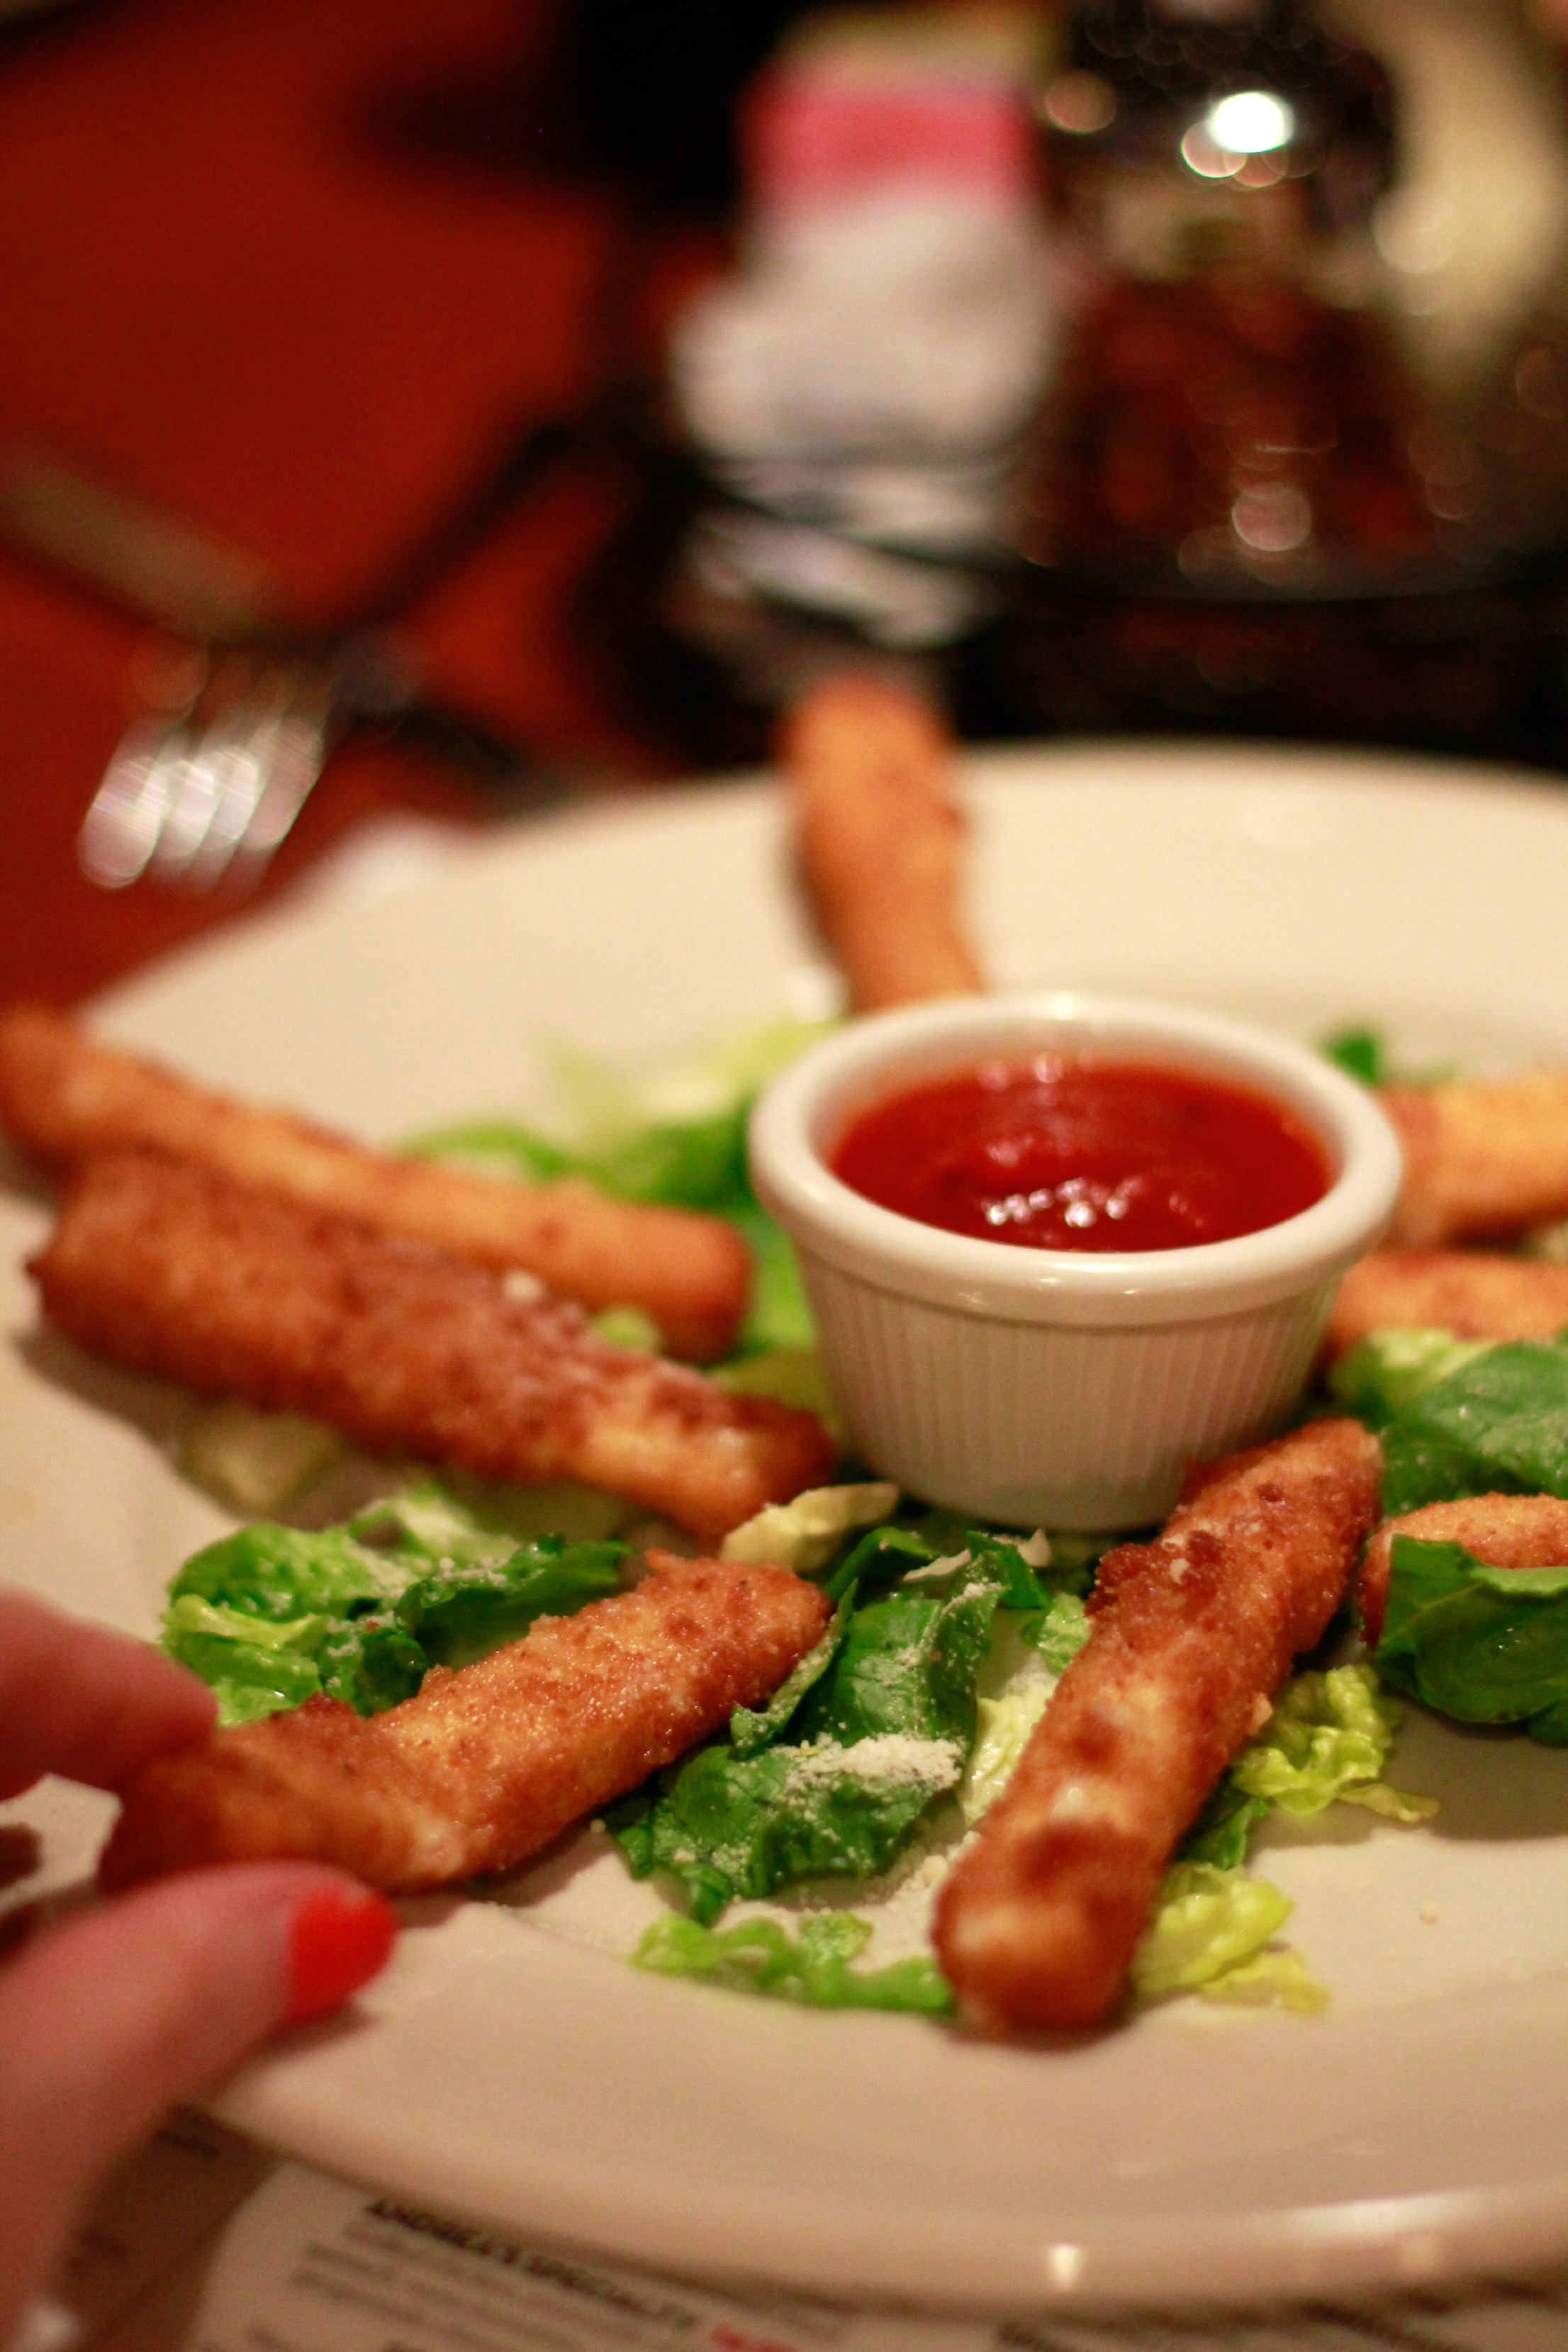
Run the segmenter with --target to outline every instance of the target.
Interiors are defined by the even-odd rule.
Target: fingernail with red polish
[[[292,2024],[320,2017],[337,2008],[384,1967],[396,1937],[398,1923],[392,1907],[379,1893],[328,1887],[305,1898],[293,1914],[289,1931],[289,2003],[286,2021]]]

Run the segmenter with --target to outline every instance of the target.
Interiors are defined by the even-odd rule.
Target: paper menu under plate
[[[529,2242],[269,2155],[203,2116],[181,2115],[120,2170],[101,2193],[75,2242],[54,2310],[37,2340],[100,2352],[1563,2352],[1568,2344],[1568,2279],[1491,2284],[1478,2296],[1217,2317],[1152,2313],[1103,2321],[1052,2312],[987,2322],[866,2311],[792,2295],[743,2294]]]

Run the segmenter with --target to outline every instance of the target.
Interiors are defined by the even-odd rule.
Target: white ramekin
[[[1401,1172],[1396,1138],[1371,1095],[1316,1054],[1258,1028],[1151,1002],[1059,992],[947,1000],[863,1019],[804,1056],[767,1088],[753,1115],[750,1152],[758,1195],[795,1244],[817,1327],[825,1370],[855,1453],[916,1496],[1011,1524],[1088,1529],[1145,1525],[1169,1509],[1187,1463],[1258,1441],[1284,1421],[1306,1380],[1341,1273],[1380,1238],[1391,1213]],[[1247,1083],[1296,1110],[1321,1136],[1335,1177],[1327,1194],[1305,1212],[1247,1236],[1184,1249],[1110,1255],[1039,1250],[931,1228],[867,1200],[833,1176],[826,1161],[856,1113],[903,1088],[994,1056],[1025,1060],[1045,1050],[1149,1061]]]

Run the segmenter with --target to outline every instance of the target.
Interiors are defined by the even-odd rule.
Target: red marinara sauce
[[[1195,1246],[1256,1232],[1292,1217],[1324,1196],[1333,1178],[1325,1149],[1309,1124],[1288,1107],[1244,1085],[1152,1063],[1047,1055],[1023,1064],[996,1059],[900,1092],[856,1117],[830,1156],[833,1173],[864,1197],[911,1219],[962,1234],[1047,1249],[1122,1253]]]

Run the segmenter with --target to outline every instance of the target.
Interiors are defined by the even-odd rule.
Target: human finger
[[[204,1684],[148,1644],[63,1613],[18,1591],[0,1590],[0,1799],[16,1796],[48,1770],[98,1788],[118,1789],[157,1753],[205,1740],[216,1725],[216,1703]]]
[[[205,2089],[277,2027],[318,2016],[337,2006],[383,1966],[395,1936],[395,1916],[383,1898],[319,1864],[286,1864],[212,1869],[164,1879],[54,1927],[27,1946],[0,1977],[0,2149],[26,2152],[6,2172],[0,2201],[0,2344],[6,2343],[25,2299],[48,2273],[81,2200],[102,2172],[142,2137],[169,2105]]]

